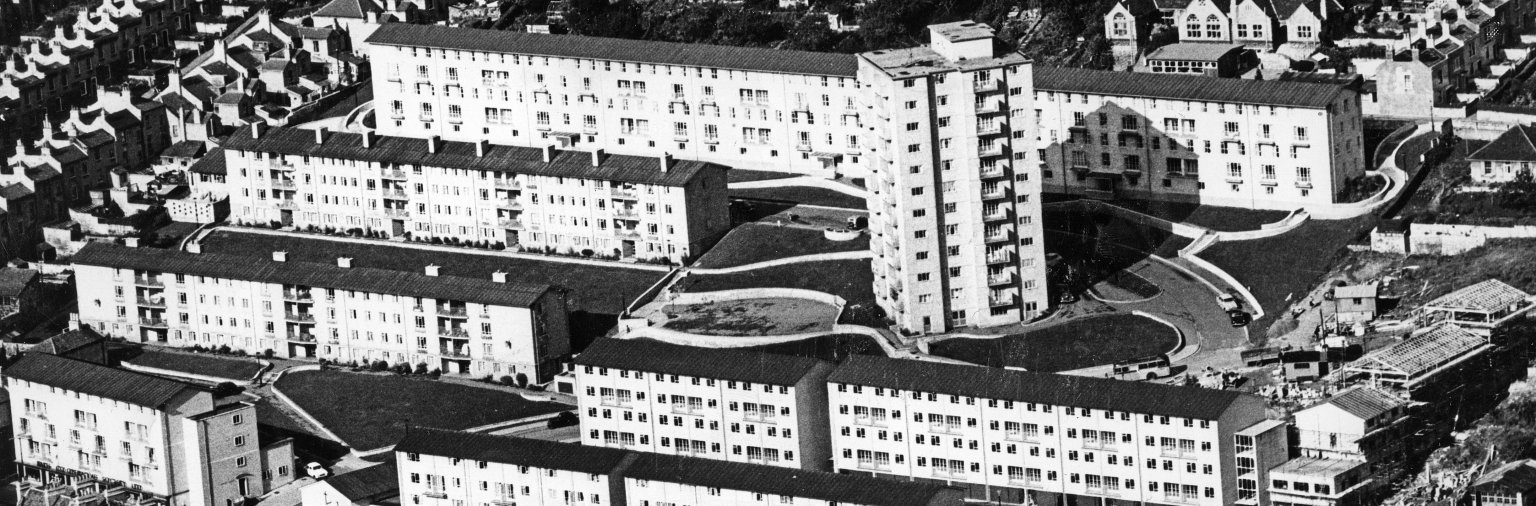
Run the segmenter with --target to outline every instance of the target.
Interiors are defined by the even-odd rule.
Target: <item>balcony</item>
[[[522,185],[520,181],[513,179],[494,179],[494,186],[496,189],[515,190],[522,190]]]
[[[135,276],[134,281],[135,285],[143,287],[163,288],[164,286],[163,281],[158,276],[154,277],[145,277]]]
[[[520,211],[524,209],[524,206],[514,198],[508,197],[506,198],[499,198],[496,200],[497,206],[500,209]]]
[[[469,333],[464,328],[444,327],[440,326],[437,333],[441,336],[460,338],[469,338]]]
[[[152,298],[142,297],[137,297],[137,305],[144,307],[154,307],[163,308],[167,306],[163,297],[156,297]]]
[[[638,229],[630,229],[616,228],[615,231],[618,238],[622,239],[637,240],[642,239]]]
[[[275,207],[280,208],[278,209],[294,210],[298,208],[296,201],[292,199],[276,199]]]
[[[982,192],[982,198],[986,200],[997,199],[1005,199],[1009,196],[1007,186],[999,185],[988,187],[983,187]]]
[[[411,216],[410,212],[402,208],[386,208],[384,211],[385,215],[397,219],[409,219]]]
[[[987,276],[988,284],[992,286],[1005,285],[1014,283],[1015,277],[1010,273],[1000,273],[998,274],[990,274]]]
[[[295,166],[290,162],[279,160],[274,160],[270,163],[270,167],[272,170],[283,171],[291,171],[295,170]]]
[[[993,100],[983,100],[975,103],[974,107],[976,114],[995,114],[1001,112],[1001,105],[999,101]]]
[[[285,301],[313,303],[312,293],[310,291],[284,290],[283,297]]]
[[[995,79],[986,79],[984,80],[976,80],[973,84],[973,88],[976,93],[987,93],[996,92],[1001,89],[1001,84],[999,80]]]
[[[796,144],[795,149],[802,152],[808,152],[812,151],[812,144],[808,142],[802,142]]]
[[[1006,169],[1006,165],[1000,164],[994,164],[990,166],[983,166],[980,171],[980,176],[983,178],[993,178],[1006,177],[1007,173]]]
[[[636,207],[630,206],[614,206],[614,216],[619,219],[632,220],[638,220],[640,216]]]
[[[467,359],[472,358],[466,348],[456,348],[444,347],[440,349],[440,355],[449,358],[458,358]]]
[[[1012,251],[1004,249],[991,252],[986,254],[986,263],[993,264],[1012,263],[1015,259]]]
[[[523,229],[523,224],[520,219],[506,218],[499,218],[497,222],[498,227],[504,229]]]
[[[428,490],[421,495],[429,498],[440,499],[446,499],[448,496],[446,492],[441,490]]]
[[[986,144],[978,146],[978,156],[985,157],[1000,156],[1005,155],[1003,145],[1000,143],[994,143],[992,144]]]
[[[304,332],[291,332],[291,331],[286,334],[286,339],[291,342],[308,343],[315,343],[316,340],[316,336],[312,334]]]
[[[1009,210],[1004,208],[998,207],[1000,208],[989,210],[985,210],[983,216],[984,221],[1003,221],[1011,219]]]
[[[462,306],[438,306],[437,311],[438,316],[463,319],[468,317],[466,308]]]
[[[381,177],[385,179],[399,180],[403,180],[407,179],[407,175],[405,171],[394,169],[382,169],[380,172]]]
[[[870,460],[860,459],[857,464],[858,469],[864,469],[882,471],[889,471],[889,464],[886,462],[881,462]]]
[[[315,318],[312,313],[304,312],[285,312],[285,321],[304,323],[315,323]]]
[[[168,327],[167,323],[164,319],[160,318],[141,317],[139,320],[142,326],[151,327],[166,328]]]
[[[292,191],[296,190],[296,183],[290,179],[271,179],[271,186],[276,189]]]
[[[616,187],[611,189],[611,196],[614,198],[630,200],[635,200],[637,197],[637,191],[633,188],[620,188]]]
[[[403,200],[408,198],[406,191],[401,188],[384,188],[382,192],[383,197],[387,198]]]
[[[980,136],[986,136],[997,135],[1005,133],[1005,125],[1000,122],[995,122],[993,123],[986,123],[978,125],[977,130],[977,134]]]

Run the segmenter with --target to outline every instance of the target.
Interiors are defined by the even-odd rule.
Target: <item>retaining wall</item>
[[[248,387],[256,383],[259,378],[272,367],[271,363],[264,361],[260,362],[263,366],[255,375],[247,379],[239,379],[204,375],[175,370],[136,365],[126,360],[120,364],[125,369],[149,374],[179,378],[195,381],[215,384],[227,382],[243,387]]]

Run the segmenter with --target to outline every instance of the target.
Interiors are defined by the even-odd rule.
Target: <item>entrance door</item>
[[[635,256],[636,252],[636,242],[632,240],[624,240],[621,244],[622,248],[621,257],[626,258],[631,258]]]
[[[284,227],[288,227],[293,226],[293,210],[281,210],[280,224]]]
[[[520,239],[518,230],[506,230],[506,246],[510,248],[515,245],[520,244]]]
[[[391,237],[399,237],[404,235],[406,231],[405,224],[404,220],[392,220]]]

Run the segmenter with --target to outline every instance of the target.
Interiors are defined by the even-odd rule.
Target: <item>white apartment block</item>
[[[873,195],[869,201],[875,292],[881,307],[904,330],[928,333],[969,326],[989,326],[1032,320],[1047,308],[1040,200],[1040,180],[1031,140],[1034,136],[1030,119],[1033,80],[1030,62],[1020,53],[995,53],[993,31],[985,24],[962,22],[930,26],[930,46],[878,51],[859,54],[859,80],[867,89],[871,151],[868,157]]]
[[[675,262],[702,253],[730,228],[724,167],[704,162],[675,160],[668,156],[645,157],[605,154],[601,149],[587,152],[560,151],[549,145],[536,149],[477,142],[448,142],[436,137],[423,139],[283,128],[254,124],[235,132],[223,146],[232,221],[319,229],[360,230],[419,240],[438,239],[502,244],[508,247],[619,258],[669,259]]]
[[[1353,82],[1330,82],[1326,79],[1292,80],[1239,80],[1173,75],[1046,68],[1036,70],[1034,96],[1044,191],[1102,198],[1128,197],[1191,202],[1220,206],[1283,210],[1334,205],[1347,180],[1362,176],[1367,169],[1363,151],[1360,97]]]
[[[291,439],[264,443],[258,433],[255,405],[244,401],[222,402],[205,389],[176,381],[48,354],[29,354],[4,369],[10,402],[21,497],[66,497],[76,501],[69,504],[126,504],[180,506],[239,504],[293,480],[294,466]]]
[[[1265,422],[1265,403],[1261,398],[1236,392],[937,363],[853,356],[827,379],[835,470],[897,479],[946,483],[966,489],[968,499],[1046,506],[1128,501],[1136,503],[1222,506],[1238,501],[1235,436],[1243,429]],[[1254,477],[1262,484],[1268,469],[1257,469]]]
[[[958,506],[963,504],[960,490],[934,484],[902,483],[872,478],[679,456],[629,452],[620,449],[502,436],[410,427],[405,437],[395,446],[401,502],[425,506],[446,506],[468,504],[513,504],[535,506],[759,506],[780,505],[803,506]]]
[[[418,273],[353,266],[352,258],[339,258],[335,264],[287,261],[286,252],[273,252],[273,259],[91,243],[74,256],[80,321],[104,334],[164,346],[227,346],[253,354],[272,349],[280,357],[427,365],[449,374],[524,375],[532,382],[544,382],[558,372],[560,359],[569,353],[567,311],[563,295],[549,285],[507,283],[503,274],[487,280],[439,275],[436,265]]]
[[[599,338],[575,359],[576,392],[582,420],[582,444],[812,470],[826,470],[829,464],[825,380],[833,366],[829,363],[803,357],[672,345],[658,342]]]
[[[389,24],[381,27],[368,39],[375,72],[374,86],[377,126],[382,135],[473,141],[532,147],[551,145],[587,151],[598,149],[645,156],[670,155],[742,168],[823,175],[852,174],[860,178],[862,95],[855,77],[858,65],[852,55],[470,29],[431,25]]]

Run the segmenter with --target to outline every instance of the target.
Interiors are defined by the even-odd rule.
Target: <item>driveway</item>
[[[1228,369],[1242,366],[1239,353],[1249,342],[1247,328],[1232,328],[1228,315],[1216,304],[1216,294],[1200,281],[1157,261],[1144,260],[1126,269],[1157,285],[1161,291],[1160,295],[1146,301],[1125,303],[1106,303],[1117,310],[1126,312],[1137,310],[1161,317],[1178,327],[1185,335],[1187,346],[1200,346],[1198,352],[1175,364],[1187,366],[1187,371],[1198,371],[1207,368]]]

